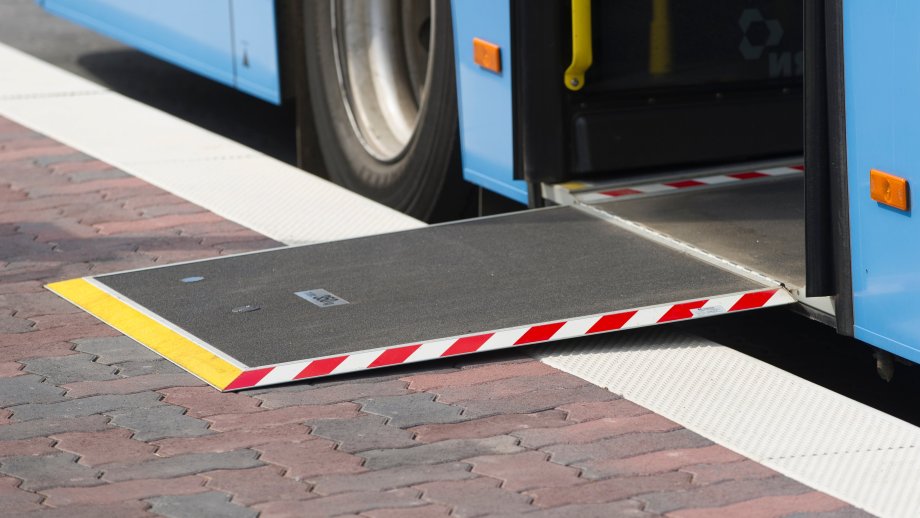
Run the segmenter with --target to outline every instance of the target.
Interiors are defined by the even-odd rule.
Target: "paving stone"
[[[162,359],[152,361],[148,360],[130,362],[126,362],[114,365],[117,369],[118,376],[135,377],[159,374],[167,374],[174,375],[188,373],[168,360]]]
[[[3,512],[8,515],[13,515],[18,513],[22,513],[42,508],[40,504],[42,499],[40,495],[19,489],[20,480],[12,477],[0,476],[0,502],[2,502]]]
[[[582,468],[582,477],[593,479],[627,475],[645,475],[676,470],[683,467],[706,463],[728,463],[743,460],[743,457],[719,445],[712,445],[699,448],[679,449],[668,449],[626,458],[598,458],[576,463],[576,467]]]
[[[11,316],[7,310],[6,312],[0,313],[0,333],[11,334],[18,334],[32,331],[35,323],[27,319]]]
[[[93,466],[117,462],[138,462],[154,459],[155,446],[130,438],[131,431],[123,429],[114,428],[98,432],[78,432],[58,434],[51,437],[57,441],[55,447],[60,450],[78,455],[82,464]]]
[[[218,470],[200,474],[207,479],[206,486],[232,495],[232,502],[247,506],[262,502],[284,500],[301,500],[313,497],[309,490],[309,485],[284,477],[284,469],[274,466],[264,466],[264,467],[241,470]]]
[[[537,376],[524,376],[509,378],[467,386],[456,387],[448,386],[432,389],[428,391],[438,394],[437,401],[450,404],[471,400],[494,399],[505,399],[515,397],[537,390],[566,390],[588,385],[587,381],[565,373],[559,372]]]
[[[107,516],[121,518],[146,518],[155,516],[146,511],[150,504],[135,500],[108,504],[69,506],[62,508],[45,508],[22,515],[28,518],[95,518]]]
[[[535,376],[558,373],[559,371],[539,361],[530,360],[525,362],[512,364],[502,363],[495,363],[445,374],[439,373],[426,373],[407,376],[401,379],[409,382],[409,388],[418,391],[427,391],[442,387],[467,387],[497,380],[525,376]]]
[[[134,438],[143,441],[149,441],[173,437],[194,437],[214,434],[208,427],[208,423],[200,419],[184,415],[185,410],[178,406],[162,404],[152,408],[120,409],[106,412],[112,419],[113,424],[127,428],[134,431]]]
[[[416,393],[400,396],[389,396],[360,399],[355,402],[361,405],[362,412],[377,414],[389,418],[388,424],[401,428],[433,423],[446,423],[462,421],[468,419],[461,415],[461,408],[441,403],[434,402],[434,394]]]
[[[423,491],[423,499],[432,502],[439,503],[452,507],[451,516],[461,517],[469,517],[498,512],[511,513],[523,513],[535,509],[530,503],[529,497],[497,487],[500,481],[482,477],[472,479],[457,481],[441,481],[422,484],[414,487]]]
[[[473,472],[502,481],[501,488],[513,491],[521,491],[529,489],[547,487],[565,487],[585,482],[579,478],[579,470],[550,462],[547,455],[541,452],[533,451],[527,451],[515,454],[482,456],[466,459],[473,467]]]
[[[28,439],[5,441],[0,441],[0,457],[13,456],[26,456],[45,455],[57,453],[54,447],[51,439],[43,437],[35,437],[37,438]]]
[[[50,383],[44,383],[41,376],[28,374],[11,377],[0,378],[0,408],[28,403],[50,403],[64,400],[64,391]]]
[[[351,383],[325,387],[317,387],[309,390],[295,391],[279,391],[262,393],[255,396],[262,401],[265,408],[277,408],[294,405],[315,405],[357,400],[361,398],[375,398],[385,396],[397,396],[411,393],[406,389],[408,382],[397,380],[387,380],[376,383]]]
[[[104,394],[128,394],[181,386],[199,387],[205,384],[201,380],[187,373],[179,373],[175,374],[154,374],[103,381],[88,381],[69,383],[61,386],[68,391],[66,396],[76,398]]]
[[[31,317],[42,315],[77,313],[81,310],[57,295],[47,290],[37,292],[10,294],[4,295],[0,295],[0,307],[8,307],[16,310],[17,317],[27,319]]]
[[[317,477],[327,475],[360,473],[368,470],[362,466],[362,459],[354,455],[339,451],[334,449],[335,443],[323,439],[315,438],[307,441],[296,443],[270,443],[252,447],[261,452],[261,460],[287,468],[286,476],[299,480],[311,480]]]
[[[420,499],[420,491],[408,488],[384,492],[355,492],[310,499],[304,502],[300,501],[289,501],[271,502],[254,506],[257,510],[261,511],[260,518],[281,518],[285,517],[298,518],[306,516],[341,516],[351,513],[360,513],[376,509],[395,508],[407,508],[428,505]]]
[[[87,313],[70,313],[68,314],[55,314],[34,316],[29,319],[34,323],[33,331],[46,330],[59,327],[65,327],[87,325],[98,325],[99,321]]]
[[[309,433],[309,428],[299,424],[288,424],[263,428],[242,429],[213,434],[205,437],[164,439],[154,442],[158,447],[157,454],[161,456],[171,456],[184,453],[197,452],[201,453],[210,452],[218,453],[276,442],[295,443],[315,439]]]
[[[105,179],[124,178],[127,174],[115,169],[108,168],[110,169],[88,170],[83,170],[77,171],[67,174],[69,181],[77,183],[96,180]],[[56,171],[60,167],[55,167]],[[70,168],[65,168],[69,170]]]
[[[533,505],[549,508],[575,504],[588,504],[614,502],[635,497],[637,495],[662,491],[677,492],[685,490],[691,487],[689,474],[671,472],[652,477],[637,477],[617,478],[591,482],[575,486],[555,488],[543,488],[529,491],[526,493],[534,498]]]
[[[673,431],[667,432],[632,434],[624,435],[587,444],[556,444],[544,447],[543,450],[549,452],[553,461],[562,464],[570,464],[591,459],[629,457],[657,451],[712,446],[710,441],[686,429],[680,429]]]
[[[414,427],[407,429],[416,434],[415,441],[430,443],[448,439],[481,438],[506,434],[518,430],[525,430],[535,428],[547,428],[570,425],[570,422],[565,421],[565,413],[557,409],[531,414],[510,414],[493,416],[456,423],[424,425]]]
[[[634,403],[626,399],[616,399],[608,401],[596,401],[578,402],[560,406],[559,410],[566,411],[568,420],[576,422],[581,422],[590,421],[603,418],[619,418],[632,417],[650,413],[649,410]]]
[[[100,415],[93,415],[79,418],[66,418],[58,417],[21,422],[13,422],[0,426],[0,441],[19,440],[47,436],[57,433],[76,431],[96,431],[108,428],[109,417]]]
[[[779,475],[777,472],[753,461],[744,459],[736,462],[709,464],[702,464],[683,467],[679,470],[693,475],[692,482],[696,485],[706,485],[728,480],[735,480],[765,478]]]
[[[34,159],[35,164],[41,167],[47,167],[56,164],[66,162],[88,161],[93,159],[88,156],[65,146],[58,146],[56,145],[45,149],[50,149],[55,150],[51,153],[42,153],[43,156],[38,157]],[[61,153],[57,154],[59,150]]]
[[[302,423],[308,420],[324,418],[344,418],[356,416],[358,407],[352,403],[339,403],[330,405],[318,405],[287,407],[279,409],[249,413],[213,415],[205,418],[212,423],[211,430],[226,431],[248,428],[260,428],[278,425],[296,423]]]
[[[675,491],[648,493],[637,498],[646,503],[645,510],[662,514],[685,508],[722,507],[732,504],[766,496],[797,495],[808,493],[811,489],[793,480],[783,477],[772,477],[772,478],[753,480],[734,480],[716,484],[698,487],[688,491],[673,492]]]
[[[809,492],[800,495],[782,496],[768,496],[717,508],[713,507],[707,508],[677,510],[668,514],[669,517],[678,518],[707,518],[713,516],[718,516],[726,518],[776,518],[787,516],[791,513],[835,511],[844,508],[849,508],[848,504],[830,496],[819,492]]]
[[[146,500],[152,504],[151,511],[159,515],[174,518],[198,518],[204,516],[217,516],[229,518],[255,518],[259,514],[255,511],[230,502],[230,496],[223,493],[211,491],[192,495],[170,496],[163,496],[151,498]]]
[[[119,189],[124,192],[138,193],[144,186],[144,182],[138,178],[130,177],[105,179],[76,183],[65,182],[57,185],[32,187],[28,191],[31,198],[38,198],[48,196],[57,196],[96,192],[102,193],[104,198],[112,192],[119,192]]]
[[[117,200],[107,200],[103,201],[99,201],[90,205],[77,205],[68,207],[63,210],[65,215],[72,215],[79,220],[80,224],[83,225],[92,232],[96,232],[94,224],[105,221],[112,221],[113,219],[128,220],[136,220],[141,219],[141,214],[137,211],[131,211],[125,210],[121,201]],[[137,247],[132,247],[131,250],[135,251]]]
[[[101,484],[98,478],[100,471],[76,463],[76,455],[62,453],[49,455],[39,456],[20,456],[8,457],[0,460],[0,472],[24,480],[20,487],[25,490],[36,491],[53,487],[91,486]]]
[[[359,454],[366,459],[365,466],[371,469],[380,469],[406,465],[433,464],[454,461],[484,455],[517,453],[524,449],[517,445],[516,438],[508,436],[498,436],[482,439],[469,439],[449,440],[407,448],[397,449],[371,450]]]
[[[16,150],[6,150],[0,153],[0,162],[12,162],[20,160],[28,160],[36,163],[38,166],[43,167],[49,163],[53,163],[56,157],[66,156],[70,157],[74,155],[74,150],[70,148],[52,141],[47,141],[47,145],[32,147]]]
[[[54,221],[26,221],[21,223],[19,227],[19,231],[25,234],[34,235],[37,243],[54,243],[71,240],[85,240],[94,238],[96,234],[95,230],[91,227],[83,225],[78,222],[65,218],[58,218]]]
[[[75,326],[64,326],[40,330],[29,333],[28,338],[29,345],[35,346],[60,342],[66,342],[80,338],[95,337],[112,336],[119,332],[97,321],[94,321],[85,325]],[[0,348],[22,345],[22,337],[15,335],[0,335]],[[10,358],[18,360],[19,358]]]
[[[553,409],[559,406],[578,401],[591,400],[612,400],[620,397],[600,387],[592,385],[586,385],[579,387],[565,390],[551,389],[541,389],[506,398],[494,399],[472,400],[463,402],[464,414],[470,418],[483,417],[491,415],[517,413],[531,413]]]
[[[181,205],[188,204],[188,201],[173,194],[162,191],[158,189],[151,189],[151,192],[143,194],[124,200],[123,204],[125,209],[130,210],[135,210],[147,207],[161,205]]]
[[[40,492],[48,497],[44,504],[57,507],[91,504],[97,505],[121,502],[127,500],[138,500],[154,496],[192,494],[207,491],[204,485],[205,480],[197,476],[187,476],[186,477],[159,479],[146,479],[104,484],[92,487],[78,488],[58,488],[48,489]]]
[[[99,223],[92,225],[103,235],[111,235],[134,234],[166,229],[172,229],[198,223],[219,223],[224,221],[221,217],[208,211],[203,213],[181,214],[169,214],[161,216],[133,221],[116,221]],[[119,180],[107,180],[114,183]]]
[[[811,512],[787,514],[784,518],[872,518],[875,516],[854,507],[846,507],[841,509],[830,511],[810,513]]]
[[[194,251],[184,250],[166,250],[151,252],[140,252],[152,258],[158,264],[167,264],[184,261],[214,258],[219,255],[219,251],[215,249],[203,249]]]
[[[633,500],[623,500],[616,502],[588,504],[576,504],[531,512],[524,515],[514,514],[505,514],[489,515],[489,518],[511,518],[522,516],[529,518],[609,518],[613,517],[636,518],[652,518],[659,515],[643,512],[641,503]]]
[[[29,358],[46,357],[61,357],[74,354],[71,344],[63,342],[36,345],[31,343],[24,343],[13,345],[0,346],[0,362],[19,361]],[[35,333],[29,333],[30,336]]]
[[[138,212],[145,217],[157,217],[172,214],[186,214],[202,212],[206,212],[208,210],[199,206],[188,203],[179,203],[181,204],[158,205],[154,205],[143,208]]]
[[[193,453],[163,458],[158,458],[144,462],[133,462],[109,464],[100,467],[103,472],[102,478],[107,481],[116,482],[136,479],[153,478],[171,478],[219,469],[242,469],[263,466],[262,462],[257,459],[257,452],[247,449],[224,453]]]
[[[153,406],[160,405],[158,394],[150,392],[126,395],[102,395],[64,401],[56,403],[38,404],[26,404],[12,407],[13,418],[18,421],[26,421],[34,419],[78,417],[110,412],[121,409],[135,410],[140,409],[146,409]]]
[[[451,511],[449,507],[438,505],[426,505],[421,507],[388,509],[378,509],[361,512],[361,516],[365,516],[369,518],[426,518],[449,517]]]
[[[98,380],[108,380],[117,379],[114,373],[114,368],[94,362],[92,355],[84,354],[74,354],[68,356],[56,358],[40,358],[23,360],[24,370],[47,378],[50,383],[60,385],[77,381]]]
[[[552,444],[564,443],[571,444],[586,443],[630,433],[655,432],[662,432],[680,429],[679,425],[657,414],[647,413],[640,416],[620,418],[606,418],[574,424],[570,426],[547,429],[534,429],[516,432],[512,434],[520,438],[522,446],[533,448],[539,448]]]
[[[326,438],[339,443],[338,449],[347,452],[355,452],[374,449],[397,448],[412,446],[417,444],[413,439],[413,433],[387,424],[384,416],[367,415],[348,419],[329,419],[311,420],[306,423],[312,428],[312,434],[318,436]]]
[[[19,201],[15,204],[16,212],[22,214],[27,212],[32,219],[39,219],[33,215],[38,211],[55,211],[60,216],[68,216],[78,219],[80,214],[76,212],[83,208],[102,202],[102,198],[99,193],[92,192],[88,193],[53,196],[48,196],[40,198],[29,198]],[[77,214],[69,214],[70,210]],[[21,218],[16,222],[21,221],[26,218]]]
[[[187,415],[195,417],[204,417],[221,414],[241,414],[261,411],[259,400],[245,393],[219,392],[208,386],[201,387],[172,387],[159,390],[165,396],[163,401],[188,408]]]
[[[324,495],[346,492],[365,491],[384,491],[428,482],[469,479],[476,476],[470,470],[470,465],[465,463],[449,462],[440,464],[402,466],[393,468],[376,470],[358,474],[321,476],[313,480],[313,493]]]

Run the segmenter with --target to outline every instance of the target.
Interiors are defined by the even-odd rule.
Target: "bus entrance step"
[[[780,286],[763,284],[652,241],[577,207],[556,207],[464,221],[382,235],[278,249],[64,281],[48,285],[51,290],[221,390],[235,390],[595,334],[792,303],[790,295]]]

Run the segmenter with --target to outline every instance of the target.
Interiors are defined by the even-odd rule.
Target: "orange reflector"
[[[501,66],[500,47],[497,45],[478,38],[473,38],[473,52],[474,62],[478,65],[493,72],[500,73],[502,68]]]
[[[870,172],[870,186],[871,198],[878,202],[898,209],[903,211],[907,211],[909,207],[909,200],[908,183],[906,179],[873,169]]]

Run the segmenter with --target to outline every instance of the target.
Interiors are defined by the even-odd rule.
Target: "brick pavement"
[[[45,290],[43,283],[81,276],[265,248],[278,244],[50,139],[0,118],[0,506],[5,514],[65,516],[359,516],[367,518],[449,516],[638,516],[852,517],[863,513],[739,456],[627,400],[519,354],[498,353],[235,394],[221,394]]]

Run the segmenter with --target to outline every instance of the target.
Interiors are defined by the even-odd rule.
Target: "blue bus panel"
[[[920,1],[898,2],[870,0],[844,1],[844,50],[846,105],[847,158],[848,164],[855,336],[864,341],[920,363],[920,222],[914,219],[911,211],[900,211],[873,201],[870,197],[869,170],[876,169],[907,179],[916,194],[920,188],[920,69],[915,63],[920,49]]]
[[[99,32],[145,52],[204,76],[276,104],[280,102],[280,93],[273,0],[158,0],[154,2],[123,0],[39,0],[40,4],[49,12]]]
[[[522,203],[528,203],[526,182],[513,179],[513,124],[512,109],[510,0],[464,0],[452,2],[461,146],[464,179],[472,183]],[[500,46],[501,72],[496,73],[481,67],[474,62],[473,49],[473,38],[479,38]]]

